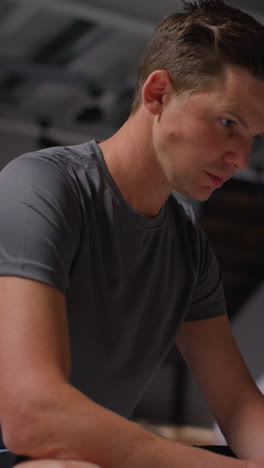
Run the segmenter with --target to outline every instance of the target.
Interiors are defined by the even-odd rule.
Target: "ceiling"
[[[155,26],[163,16],[182,10],[180,0],[133,0],[0,0],[0,141],[1,145],[0,168],[11,158],[23,152],[55,144],[76,144],[92,138],[103,139],[109,137],[123,122],[128,115],[132,99],[138,60]],[[227,189],[219,191],[203,209],[201,221],[215,248],[223,269],[223,273],[230,309],[239,307],[244,296],[250,292],[246,287],[251,279],[251,291],[262,278],[264,259],[259,253],[264,250],[262,240],[264,236],[258,210],[262,210],[262,194],[264,163],[262,144],[258,143],[254,150],[250,170],[238,175],[239,185],[233,190],[232,181]],[[240,7],[264,23],[264,0],[234,0],[227,3]],[[246,235],[252,240],[247,240]]]
[[[149,37],[156,23],[164,16],[177,11],[181,11],[181,0],[165,0],[161,1],[141,0],[131,1],[111,0],[0,0],[0,131],[39,137],[41,132],[44,141],[49,139],[65,143],[73,143],[85,140],[90,137],[105,138],[113,133],[127,116],[132,99],[138,60]],[[242,7],[262,21],[264,17],[264,7],[261,0],[233,0],[230,4]]]

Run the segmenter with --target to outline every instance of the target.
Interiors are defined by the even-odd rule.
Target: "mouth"
[[[229,179],[229,177],[217,176],[214,174],[210,173],[206,171],[205,171],[208,176],[213,183],[216,188],[217,188],[221,187],[224,183],[225,181]]]

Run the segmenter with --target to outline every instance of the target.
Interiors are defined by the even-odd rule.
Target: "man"
[[[0,178],[0,212],[1,234],[0,267],[0,318],[1,330],[0,353],[1,382],[0,389],[0,417],[5,444],[13,452],[33,459],[32,467],[57,466],[76,468],[85,462],[107,468],[190,468],[243,468],[264,466],[264,399],[253,382],[234,341],[226,315],[219,270],[214,255],[203,233],[185,206],[176,200],[173,190],[196,200],[205,200],[238,170],[246,169],[254,137],[264,131],[264,28],[249,16],[217,0],[185,5],[185,13],[169,16],[158,26],[141,61],[137,88],[131,115],[121,129],[108,140],[100,143],[94,141],[73,147],[49,149],[17,158],[2,171]],[[240,460],[170,441],[147,432],[127,420],[153,374],[160,365],[175,339],[181,352],[199,383],[231,448]]]

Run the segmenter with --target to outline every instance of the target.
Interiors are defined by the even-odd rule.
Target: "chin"
[[[192,200],[199,202],[205,201],[209,199],[212,194],[214,190],[212,187],[196,187],[196,190],[192,189],[194,188],[188,189],[188,187],[182,187],[184,186],[178,187],[180,186],[175,183],[171,185],[172,189],[179,193],[181,195]]]
[[[201,202],[206,201],[210,198],[213,192],[212,189],[209,194],[208,192],[206,193],[201,195],[196,197],[195,199],[194,197],[194,200],[199,201]]]
[[[188,198],[195,201],[200,202],[207,201],[211,196],[213,191],[212,189],[208,190],[210,189],[207,190],[199,193],[192,193],[194,192],[186,193],[180,193],[183,195]]]

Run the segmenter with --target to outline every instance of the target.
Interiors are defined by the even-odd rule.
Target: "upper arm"
[[[13,424],[15,419],[19,419],[20,411],[27,411],[27,405],[31,405],[43,388],[46,391],[58,382],[67,381],[69,370],[70,355],[65,301],[62,293],[49,285],[33,280],[9,276],[0,276],[0,328],[1,332],[0,347],[0,364],[1,374],[0,397],[0,419],[4,430]]]
[[[224,315],[219,317],[198,321],[187,322],[182,325],[177,336],[177,345],[203,392],[220,425],[222,427],[235,411],[257,392],[256,387],[245,364],[232,333],[228,318]]]
[[[36,154],[21,156],[10,163],[0,173],[0,276],[16,276],[34,279],[50,285],[65,293],[69,282],[69,273],[80,244],[82,229],[82,217],[81,204],[76,192],[73,181],[66,170],[61,168],[54,157],[54,162],[47,158],[42,158]]]

